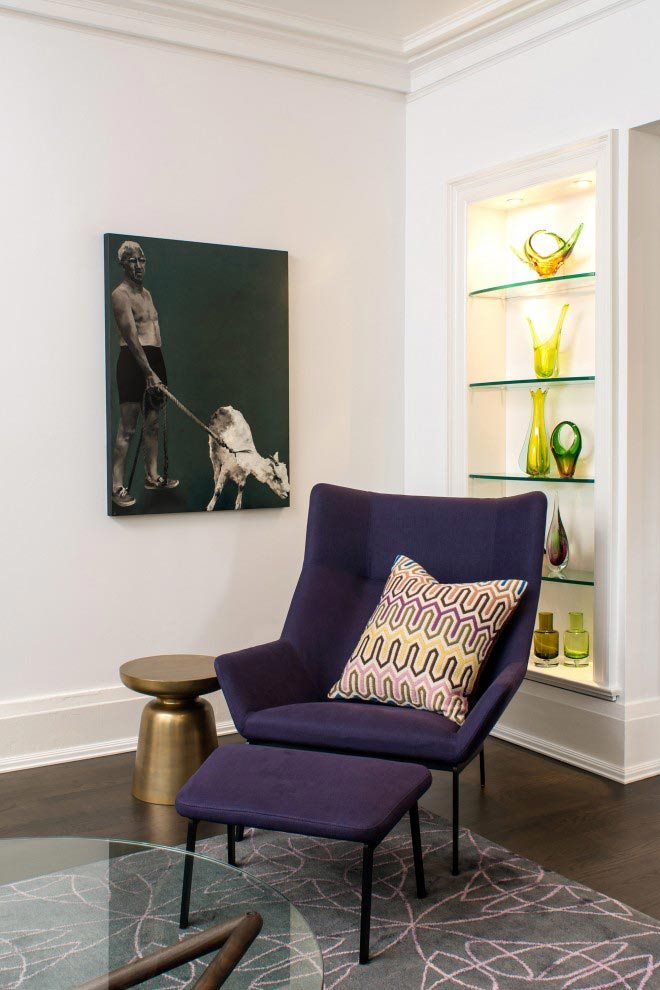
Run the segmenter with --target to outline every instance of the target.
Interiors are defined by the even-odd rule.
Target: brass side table
[[[197,655],[164,655],[136,659],[124,663],[120,669],[121,680],[130,689],[155,698],[144,707],[141,719],[132,788],[133,795],[144,802],[173,806],[178,791],[218,744],[214,712],[209,702],[198,696],[219,690],[212,657]]]

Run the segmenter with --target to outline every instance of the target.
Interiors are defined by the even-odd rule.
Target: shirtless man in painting
[[[144,401],[143,439],[145,466],[145,486],[147,490],[168,491],[179,486],[178,480],[162,478],[157,469],[158,447],[159,410],[164,400],[157,386],[167,383],[166,369],[161,348],[161,336],[158,315],[150,293],[143,285],[146,265],[146,258],[139,243],[125,240],[119,248],[118,259],[125,272],[123,281],[114,289],[111,296],[112,306],[120,336],[120,349],[116,375],[119,398],[120,419],[112,459],[112,502],[122,508],[130,508],[137,502],[124,485],[124,473],[127,454]]]

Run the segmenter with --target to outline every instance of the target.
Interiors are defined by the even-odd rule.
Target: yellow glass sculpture
[[[555,329],[549,338],[543,342],[539,341],[532,319],[527,317],[528,323],[532,338],[534,359],[534,370],[537,377],[545,379],[558,376],[559,370],[559,356],[560,338],[565,317],[570,304],[563,304]]]
[[[518,258],[534,270],[542,277],[553,277],[571,253],[582,231],[584,224],[580,223],[567,242],[556,233],[543,229],[536,230],[528,238],[523,247],[522,253],[511,245],[511,249]],[[558,245],[556,250],[548,255],[541,255],[534,248],[532,242],[538,234],[544,234],[554,239]]]
[[[532,401],[532,413],[530,425],[519,459],[519,464],[522,471],[531,477],[541,477],[547,475],[550,469],[550,451],[545,420],[545,401],[547,389],[540,389],[530,390]]]

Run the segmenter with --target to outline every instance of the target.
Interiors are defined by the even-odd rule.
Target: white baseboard
[[[510,727],[498,724],[492,732],[492,736],[514,744],[579,768],[621,783],[625,783],[625,772],[623,768],[613,763],[608,762],[570,748]]]
[[[660,774],[660,697],[625,705],[585,697],[532,682],[525,682],[502,720],[492,732],[495,737],[620,783],[629,783]],[[136,748],[140,717],[147,699],[120,685],[97,690],[31,698],[0,704],[0,773],[87,759],[130,751]],[[221,692],[207,696],[214,709],[218,734],[227,735],[235,732]]]
[[[0,773],[93,758],[135,750],[141,713],[146,701],[145,697],[129,692],[123,685],[99,690],[26,699],[0,704]],[[220,692],[208,698],[214,709],[218,734],[225,735],[236,732]]]
[[[495,737],[570,765],[620,783],[627,784],[642,780],[660,774],[660,759],[653,759],[622,767],[617,764],[603,760],[568,747],[519,730],[499,724],[491,733]]]

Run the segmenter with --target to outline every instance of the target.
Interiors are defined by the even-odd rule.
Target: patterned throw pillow
[[[527,581],[517,579],[459,584],[441,584],[413,560],[401,555],[396,558],[380,599],[339,680],[329,691],[328,698],[369,700],[439,712],[460,725],[465,721],[470,695],[474,689],[480,670],[502,628],[517,606],[527,586]]]

